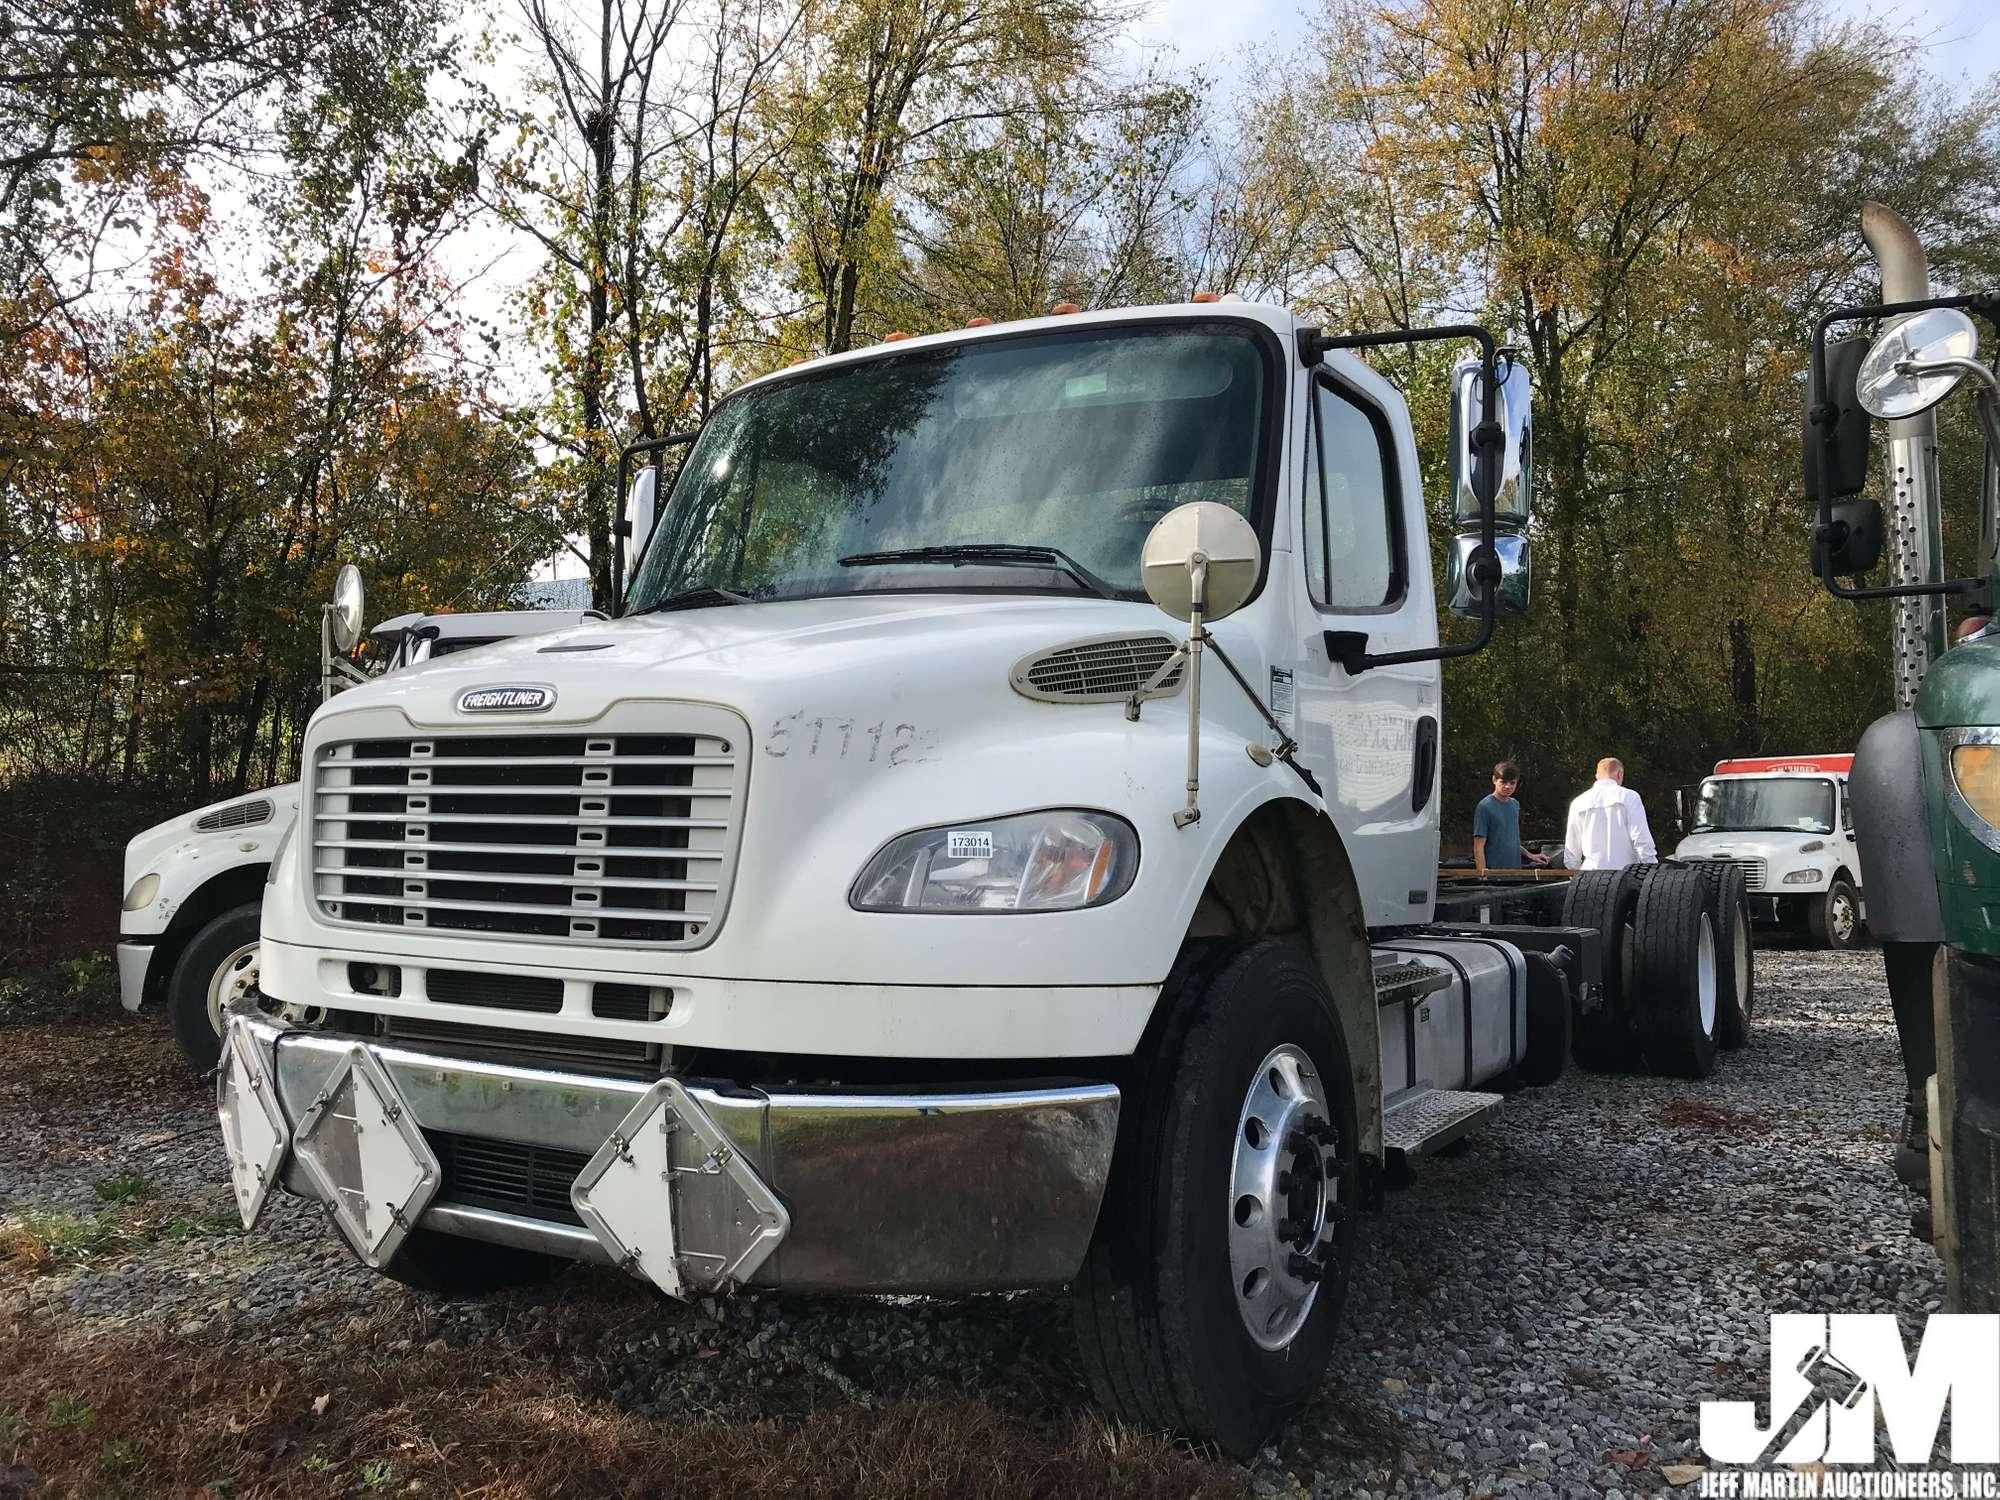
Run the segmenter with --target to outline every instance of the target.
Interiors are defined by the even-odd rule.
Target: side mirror
[[[1678,833],[1685,835],[1687,827],[1686,788],[1677,787],[1672,790],[1673,804],[1676,828]]]
[[[1142,547],[1141,576],[1149,598],[1169,616],[1186,623],[1187,637],[1176,650],[1127,700],[1126,718],[1137,720],[1142,701],[1184,662],[1188,683],[1188,755],[1185,806],[1173,813],[1173,825],[1180,830],[1199,822],[1199,755],[1201,718],[1201,673],[1204,649],[1213,650],[1280,739],[1280,749],[1250,745],[1252,759],[1267,767],[1275,756],[1288,756],[1295,747],[1287,732],[1208,632],[1207,625],[1238,610],[1254,590],[1262,570],[1261,548],[1256,532],[1241,514],[1215,502],[1191,502],[1172,509],[1155,524]]]
[[[1255,588],[1262,566],[1261,548],[1255,530],[1241,514],[1215,502],[1189,502],[1170,511],[1155,524],[1144,543],[1141,556],[1142,581],[1150,600],[1179,622],[1215,622],[1238,610]]]
[[[637,472],[632,482],[626,504],[626,514],[631,542],[631,556],[635,562],[642,555],[657,517],[658,468],[649,464]]]
[[[1970,317],[1955,308],[1934,308],[1900,317],[1884,329],[1861,362],[1856,379],[1856,397],[1869,414],[1889,421],[1917,416],[1942,402],[1969,373],[1965,366],[1977,360],[1978,332]]]
[[[334,648],[342,653],[350,652],[360,638],[364,615],[364,591],[362,577],[357,567],[351,563],[342,565],[336,576],[328,615]]]
[[[1813,501],[1823,492],[1835,500],[1859,493],[1866,485],[1871,431],[1871,419],[1856,397],[1857,377],[1870,345],[1865,338],[1849,338],[1827,345],[1825,352],[1828,388],[1824,394],[1813,384],[1810,367],[1803,428],[1803,467],[1805,495]],[[1822,427],[1812,422],[1812,414],[1824,403],[1834,411],[1831,443]]]
[[[1504,439],[1494,505],[1496,525],[1524,528],[1530,521],[1533,495],[1532,430],[1532,379],[1526,365],[1508,360],[1495,404]],[[1480,508],[1473,480],[1477,464],[1471,440],[1480,418],[1482,391],[1479,360],[1467,357],[1454,367],[1450,416],[1450,486],[1456,523],[1465,527],[1479,524]]]
[[[322,607],[320,622],[321,687],[322,701],[329,699],[341,687],[368,679],[347,657],[362,634],[364,602],[361,573],[353,564],[345,564],[338,570],[329,603]]]
[[[1815,536],[1812,548],[1812,566],[1815,577],[1826,571],[1835,577],[1862,576],[1872,571],[1881,561],[1883,537],[1883,518],[1880,503],[1873,500],[1843,500],[1831,505],[1832,533],[1830,540],[1824,544]],[[1823,551],[1831,565],[1823,570],[1821,565]],[[1816,533],[1817,521],[1809,523]]]
[[[1501,614],[1527,615],[1531,601],[1531,547],[1526,535],[1503,533],[1495,536],[1494,553],[1485,559],[1486,567],[1481,567],[1483,548],[1478,532],[1461,533],[1452,538],[1446,561],[1446,594],[1448,608],[1457,615],[1479,618],[1485,578],[1490,576],[1497,591],[1497,605]]]

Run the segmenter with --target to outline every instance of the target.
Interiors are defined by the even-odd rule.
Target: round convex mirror
[[[331,631],[335,648],[343,653],[351,650],[360,638],[363,621],[363,581],[358,568],[352,564],[345,564],[338,571],[333,589],[331,611]]]
[[[1888,421],[1916,416],[1942,402],[1965,376],[1963,369],[1930,368],[1950,359],[1975,359],[1979,340],[1974,322],[1959,309],[1937,308],[1910,314],[1887,325],[1861,362],[1856,381],[1856,400],[1870,415]]]
[[[1191,614],[1193,598],[1193,561],[1197,553],[1206,558],[1205,619],[1218,621],[1241,607],[1255,589],[1261,570],[1261,549],[1255,530],[1240,513],[1215,502],[1190,502],[1170,511],[1154,525],[1142,548],[1141,566],[1143,583],[1149,598],[1168,615],[1184,622]]]

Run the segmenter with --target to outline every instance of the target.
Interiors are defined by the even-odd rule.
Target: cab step
[[[1450,985],[1453,979],[1450,971],[1422,960],[1377,950],[1373,956],[1373,976],[1378,1005],[1386,1006],[1419,1000]]]
[[[1457,1141],[1486,1122],[1501,1107],[1502,1096],[1495,1093],[1422,1087],[1407,1092],[1384,1108],[1383,1141],[1386,1153],[1398,1153],[1407,1160],[1429,1155]]]

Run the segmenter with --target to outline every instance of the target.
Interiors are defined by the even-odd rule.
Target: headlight
[[[1952,749],[1950,755],[1951,774],[1962,798],[1975,815],[1991,827],[2000,828],[2000,744],[1961,744]]]
[[[1819,884],[1823,878],[1823,872],[1817,869],[1803,869],[1788,873],[1782,877],[1782,885],[1808,885]]]
[[[850,904],[858,910],[880,912],[985,912],[1073,910],[1107,903],[1127,891],[1137,871],[1137,835],[1123,820],[1109,814],[1065,809],[972,821],[908,833],[891,841],[869,861],[851,889]]]
[[[279,868],[298,825],[296,816],[281,835],[275,848],[272,860],[267,873],[267,885],[275,885]]]
[[[157,895],[160,885],[160,876],[154,872],[139,877],[127,892],[123,901],[123,909],[127,911],[138,911],[150,905]]]

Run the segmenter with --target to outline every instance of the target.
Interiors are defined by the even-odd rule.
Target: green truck
[[[1904,220],[1877,203],[1863,208],[1862,233],[1881,271],[1881,303],[1833,308],[1814,329],[1803,453],[1815,571],[1838,598],[1890,603],[1896,710],[1869,726],[1856,750],[1851,781],[1871,928],[1881,941],[1910,1092],[1895,1163],[1899,1176],[1929,1194],[1918,1214],[1947,1268],[1949,1306],[1955,1311],[2000,1312],[2000,630],[1990,626],[2000,551],[2000,381],[1990,364],[2000,326],[2000,294],[1933,295],[1923,248]],[[1945,576],[1937,409],[1960,390],[1972,397],[1985,441],[1976,577]],[[1882,500],[1864,493],[1877,422],[1885,429]],[[1887,559],[1887,583],[1864,583]],[[1947,605],[1954,600],[1959,623],[1948,637]]]

